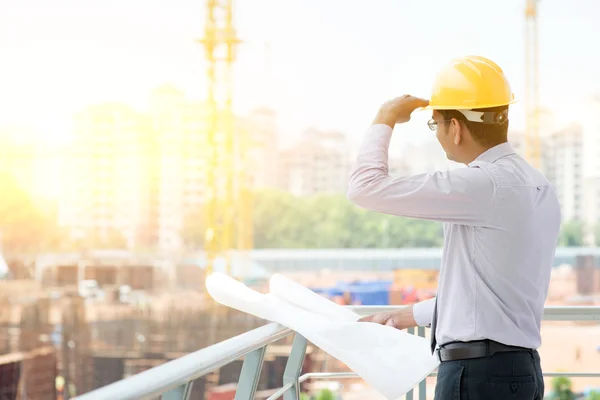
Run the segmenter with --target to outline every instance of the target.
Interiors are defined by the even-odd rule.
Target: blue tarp
[[[311,289],[315,292],[331,298],[331,297],[342,296],[346,293],[350,294],[353,303],[358,303],[362,305],[389,305],[389,292],[392,285],[392,281],[373,281],[369,282],[353,282],[349,283],[343,282],[338,282],[336,286],[331,288],[317,288]]]

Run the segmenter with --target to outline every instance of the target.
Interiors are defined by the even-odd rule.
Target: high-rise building
[[[259,108],[250,112],[249,116],[240,120],[238,142],[244,155],[242,168],[247,169],[247,174],[252,181],[254,188],[277,187],[278,181],[278,177],[277,172],[279,159],[278,144],[277,123],[275,111],[268,108]]]
[[[8,126],[0,129],[0,173],[6,173],[13,177],[21,190],[25,191],[39,210],[48,211],[52,207],[60,192],[62,183],[60,179],[61,154],[58,147],[39,140],[33,132],[25,128],[13,126]]]
[[[584,118],[582,119],[583,141],[583,174],[584,218],[586,234],[586,245],[591,245],[600,242],[600,238],[596,237],[599,231],[600,219],[600,120],[594,117],[600,113],[600,93],[589,101],[581,111]]]
[[[201,221],[206,193],[205,181],[207,169],[208,149],[206,143],[207,117],[205,103],[190,100],[178,89],[170,85],[165,85],[152,92],[148,114],[141,114],[121,105],[102,105],[90,107],[77,115],[73,143],[71,144],[64,175],[65,195],[61,196],[60,223],[70,227],[75,237],[82,239],[124,236],[127,247],[157,248],[162,251],[179,251],[188,244],[194,247],[202,245],[204,234]],[[247,117],[237,119],[235,142],[236,150],[244,153],[245,158],[236,160],[236,168],[244,168],[252,187],[277,187],[279,175],[277,144],[276,116],[273,111],[263,108],[252,111]]]
[[[153,135],[155,139],[153,154],[153,172],[149,194],[152,218],[155,222],[156,244],[161,250],[178,250],[184,246],[183,232],[188,230],[195,222],[189,220],[201,218],[201,208],[204,198],[206,135],[206,109],[202,103],[189,101],[182,92],[168,84],[156,90],[151,96],[150,118]],[[190,232],[200,236],[201,232]]]
[[[297,196],[310,196],[319,193],[346,193],[350,166],[349,151],[349,145],[346,137],[341,132],[324,132],[314,129],[310,129],[303,134],[299,142],[294,146],[281,152],[279,166],[280,187],[285,190]]]
[[[143,226],[147,217],[144,212],[148,180],[143,178],[148,167],[148,137],[149,131],[146,118],[126,106],[115,104],[107,104],[90,107],[76,115],[73,141],[65,163],[64,179],[65,183],[59,206],[59,219],[62,224],[70,227],[74,237],[86,240],[92,245],[96,245],[96,241],[120,242],[124,239],[128,247],[136,246],[138,235],[138,227]]]
[[[583,157],[584,167],[584,178],[595,177],[600,177],[600,120],[594,117],[600,113],[600,94],[598,94],[586,105],[586,109],[582,110],[582,115],[585,117],[582,119],[583,139],[585,144]]]
[[[561,206],[562,217],[564,221],[580,220],[584,219],[583,167],[583,136],[582,127],[577,124],[573,124],[554,133],[548,137],[544,147],[544,171],[546,176],[554,186]]]

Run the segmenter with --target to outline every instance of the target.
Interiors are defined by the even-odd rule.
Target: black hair
[[[466,119],[466,118],[460,111],[454,110],[438,110],[445,120],[456,119],[467,128],[475,141],[482,146],[491,147],[507,141],[507,134],[509,125],[509,121],[507,117],[500,123],[486,124],[482,122],[474,122]],[[474,109],[471,111],[484,112],[504,113],[508,110],[508,106],[501,106],[499,107]]]

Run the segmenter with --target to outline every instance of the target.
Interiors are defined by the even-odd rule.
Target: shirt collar
[[[499,159],[509,155],[515,154],[513,147],[507,142],[500,144],[495,146],[487,150],[478,156],[474,161],[474,162],[478,161],[482,161],[492,163],[496,162]]]

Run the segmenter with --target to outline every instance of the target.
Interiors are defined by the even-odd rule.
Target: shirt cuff
[[[435,304],[435,297],[427,300],[417,303],[413,305],[413,317],[418,326],[429,327],[431,326]]]

